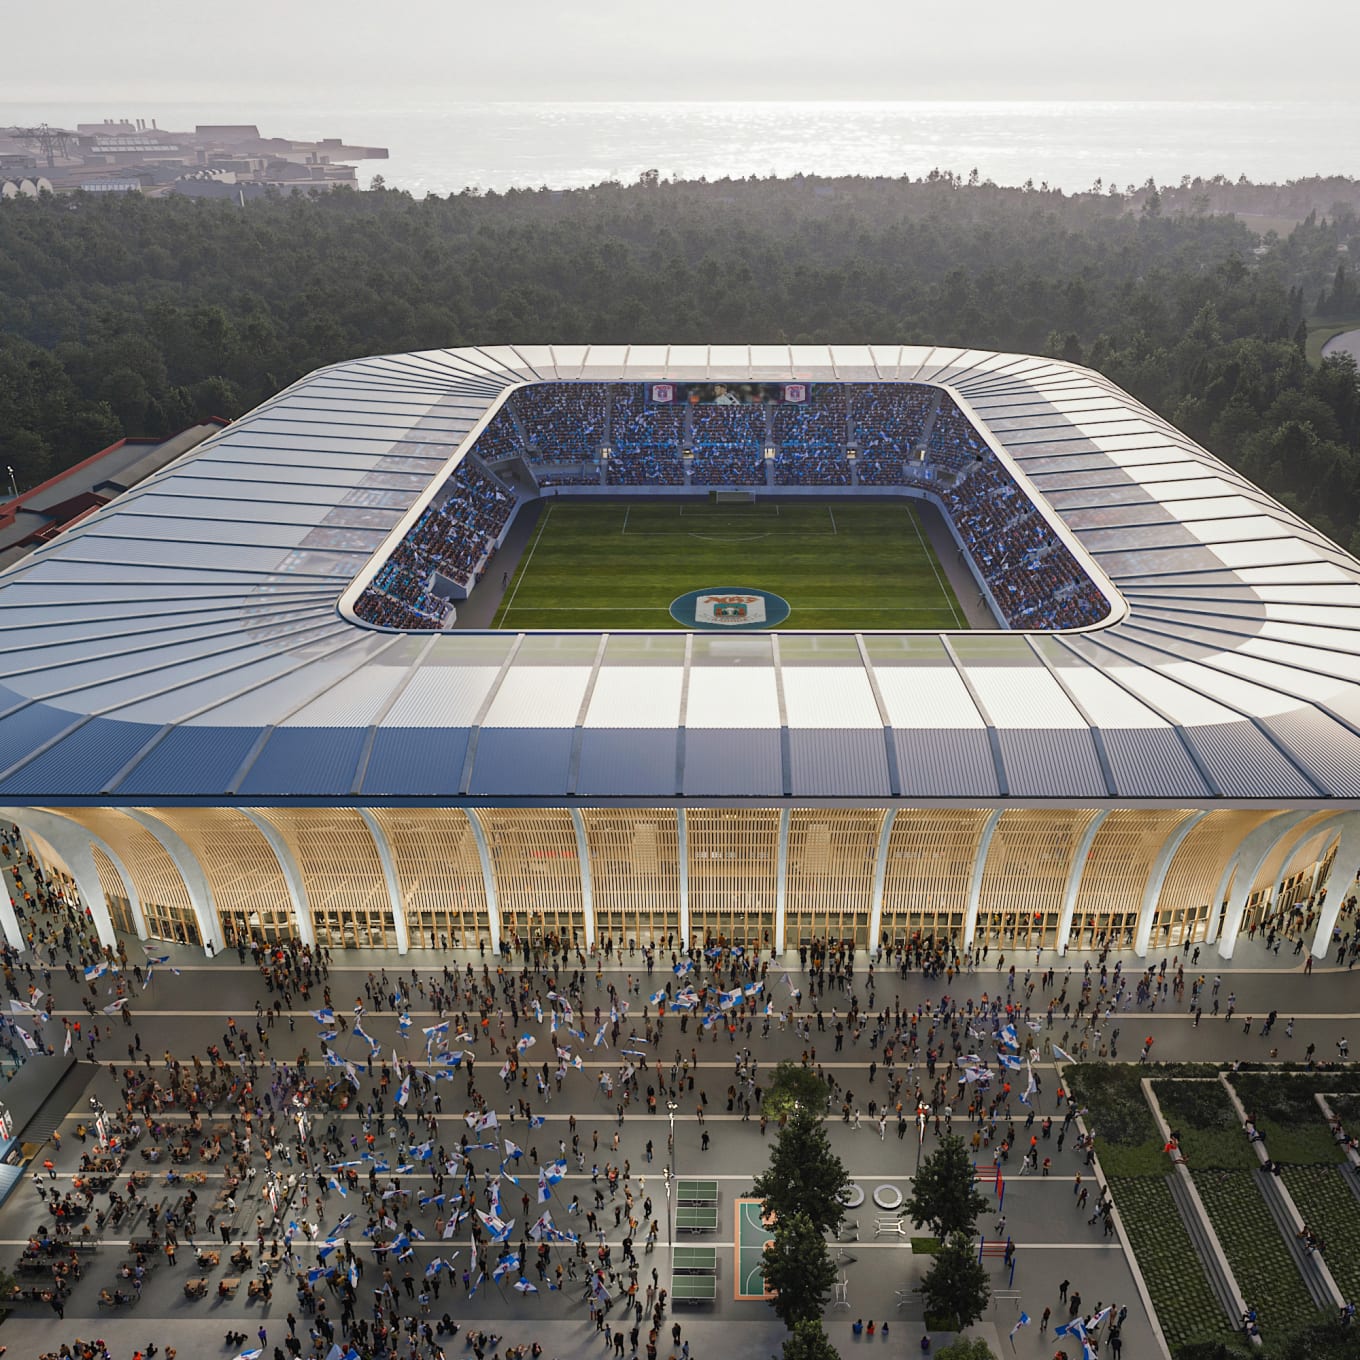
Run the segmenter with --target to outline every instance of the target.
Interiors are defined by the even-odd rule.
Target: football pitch
[[[782,597],[792,610],[780,627],[797,630],[964,629],[969,625],[922,527],[918,508],[906,499],[877,502],[794,500],[723,504],[695,500],[583,502],[562,498],[545,507],[492,623],[503,629],[679,629],[685,626],[670,615],[671,602],[690,591],[754,589]]]

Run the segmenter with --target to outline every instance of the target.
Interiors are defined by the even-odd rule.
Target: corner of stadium
[[[1360,864],[1360,694],[1348,675],[1360,650],[1360,566],[1343,550],[1097,373],[1052,359],[936,346],[518,346],[369,357],[311,373],[0,575],[0,803],[50,869],[72,879],[107,944],[120,931],[218,949],[251,938],[385,949],[502,947],[512,939],[795,947],[808,941],[925,941],[1073,950],[1211,945],[1229,959],[1241,934],[1273,914],[1297,912],[1319,957]],[[12,907],[0,901],[6,935],[20,938]]]

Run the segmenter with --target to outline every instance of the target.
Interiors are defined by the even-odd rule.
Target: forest
[[[0,459],[29,487],[124,435],[167,435],[209,414],[235,418],[312,368],[364,354],[479,343],[895,343],[956,345],[1052,354],[1094,366],[1353,551],[1360,549],[1360,381],[1350,359],[1312,360],[1305,351],[1310,321],[1360,319],[1360,291],[1346,263],[1360,255],[1355,182],[1338,180],[1334,206],[1311,209],[1283,235],[1215,207],[1238,198],[1257,213],[1298,214],[1335,182],[1285,186],[1200,185],[1068,195],[1042,187],[1010,189],[937,174],[921,179],[750,179],[708,183],[643,180],[572,191],[531,190],[418,199],[392,188],[279,197],[246,204],[126,194],[0,201]]]

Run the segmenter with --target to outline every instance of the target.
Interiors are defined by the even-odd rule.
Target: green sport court
[[[763,1273],[763,1249],[771,1239],[772,1226],[764,1220],[761,1200],[751,1198],[738,1198],[735,1202],[735,1258],[734,1301],[763,1301],[773,1296],[766,1291]]]
[[[493,621],[495,628],[561,630],[681,629],[669,611],[673,601],[688,591],[749,586],[782,597],[792,609],[782,628],[829,630],[967,629],[965,616],[922,526],[919,507],[910,499],[847,500],[791,499],[728,503],[692,499],[584,501],[564,497],[550,502],[530,538]]]

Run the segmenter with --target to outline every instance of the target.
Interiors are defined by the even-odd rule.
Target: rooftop
[[[960,349],[850,346],[505,346],[360,359],[313,373],[0,576],[0,797],[11,803],[506,801],[779,800],[1317,802],[1360,799],[1360,693],[1346,675],[1360,650],[1360,564],[1100,375],[1056,360]],[[486,634],[390,635],[354,625],[336,607],[357,576],[461,457],[506,391],[527,381],[655,380],[918,381],[943,385],[1111,591],[1118,607],[1104,627],[1064,634]]]

